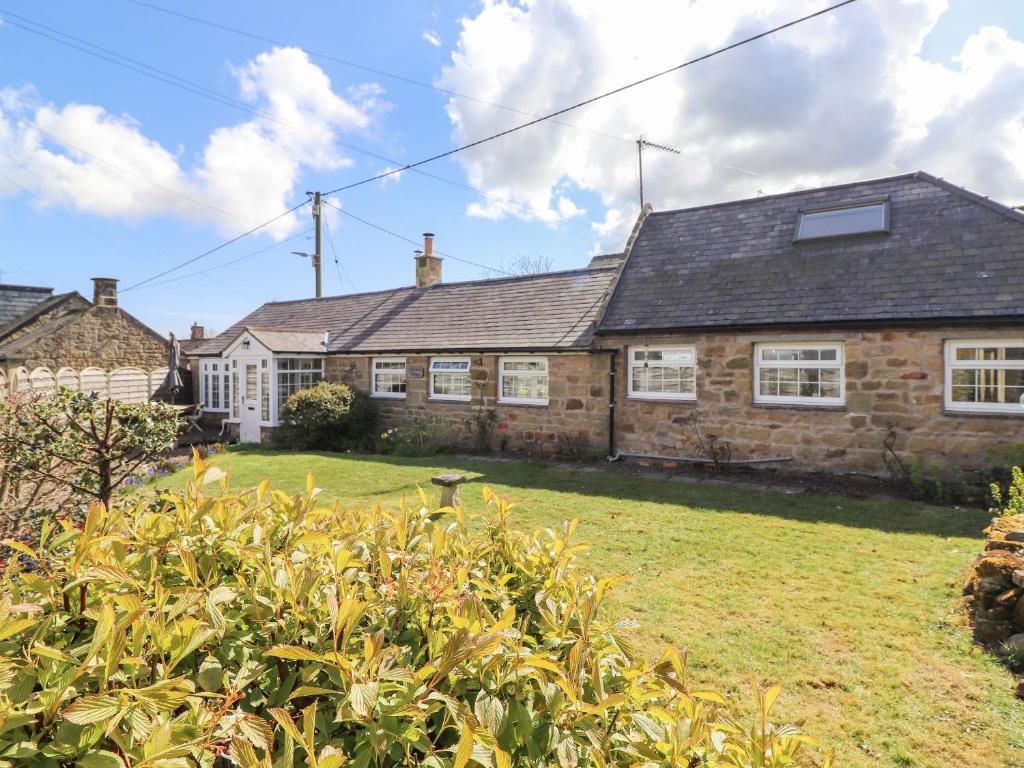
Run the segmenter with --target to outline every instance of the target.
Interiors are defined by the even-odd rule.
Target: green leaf
[[[96,750],[77,759],[75,765],[81,768],[125,768],[125,764],[117,754],[106,750]]]
[[[318,662],[324,662],[324,657],[321,655],[303,647],[290,645],[274,645],[265,655],[284,659],[309,661]]]
[[[207,656],[200,666],[197,676],[197,682],[202,690],[208,692],[215,692],[221,690],[223,683],[223,666],[217,658],[212,656]]]
[[[108,695],[92,695],[79,698],[62,711],[62,716],[73,723],[84,725],[100,722],[116,715],[122,707],[115,697]]]
[[[359,683],[352,685],[349,694],[351,707],[360,717],[367,718],[376,707],[379,695],[379,684],[375,682],[371,683]]]

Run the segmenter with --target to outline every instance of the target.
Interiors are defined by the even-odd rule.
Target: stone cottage
[[[127,400],[147,400],[163,382],[167,369],[168,341],[118,306],[117,279],[94,278],[93,298],[91,302],[75,291],[54,295],[53,289],[28,286],[0,285],[0,388],[50,390],[58,385],[85,389]]]
[[[551,453],[582,441],[611,455],[706,461],[695,449],[695,428],[730,444],[733,460],[756,464],[782,462],[801,470],[884,473],[887,442],[905,463],[919,456],[935,468],[982,468],[989,447],[1024,441],[1024,215],[923,172],[674,211],[642,211],[621,258],[596,258],[588,268],[542,275],[445,284],[430,234],[416,260],[416,286],[373,293],[267,304],[194,351],[200,368],[199,396],[248,439],[257,440],[276,424],[277,409],[289,393],[323,378],[351,383],[379,398],[386,424],[400,424],[429,412],[458,426],[479,409],[495,410],[498,436],[510,448]]]

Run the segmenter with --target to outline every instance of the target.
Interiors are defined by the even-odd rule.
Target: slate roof
[[[1024,214],[922,172],[900,176],[680,210],[651,213],[643,223],[600,322],[598,333],[750,326],[775,327],[823,324],[923,321],[965,322],[1010,318],[1024,319]],[[890,233],[794,243],[798,211],[882,199],[890,200]]]
[[[267,348],[274,352],[309,353],[324,352],[323,339],[323,332],[285,331],[248,328],[242,329],[247,331]]]
[[[324,331],[329,331],[328,353],[466,352],[477,351],[550,351],[584,349],[591,344],[593,323],[615,270],[601,267],[518,277],[440,284],[421,289],[411,287],[342,296],[265,304],[213,339],[198,347],[192,355],[218,355],[247,327],[262,341],[272,331],[273,344],[281,344],[289,333],[299,332],[311,345],[314,339],[320,352]]]
[[[45,334],[40,331],[66,316],[43,323],[40,327],[25,335],[16,337],[14,341],[7,341],[13,334],[27,325],[77,297],[81,298],[77,292],[73,291],[53,296],[44,295],[43,299],[29,306],[27,310],[0,325],[0,355],[7,354],[24,345],[22,340],[28,337],[36,339]],[[53,292],[50,288],[42,291]]]
[[[27,312],[41,302],[51,297],[54,289],[43,287],[0,284],[0,326],[4,326]]]

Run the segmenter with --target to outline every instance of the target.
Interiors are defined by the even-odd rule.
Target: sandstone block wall
[[[165,367],[167,362],[167,342],[122,309],[105,307],[91,307],[83,299],[80,304],[72,304],[61,309],[62,315],[74,315],[67,322],[33,340],[17,353],[17,357],[0,362],[7,369],[8,379],[14,367],[23,366],[29,370],[43,365],[55,372],[63,366],[77,370],[93,366],[109,371],[121,367],[137,367],[148,371]],[[55,319],[55,315],[48,313],[9,338],[8,343],[24,337]]]
[[[416,417],[429,414],[442,420],[462,442],[469,443],[470,435],[465,421],[481,408],[494,410],[498,418],[493,435],[494,446],[544,454],[559,453],[563,447],[563,435],[579,435],[595,450],[602,450],[607,443],[608,391],[608,356],[604,354],[548,354],[549,374],[549,405],[512,405],[498,401],[498,355],[471,355],[470,375],[474,385],[471,402],[457,402],[433,399],[429,397],[429,356],[407,356],[407,392],[404,399],[378,398],[383,428],[406,426]],[[369,392],[371,361],[369,357],[327,357],[324,376],[330,381],[339,381]],[[414,370],[423,372],[421,377],[408,375]]]
[[[693,428],[683,420],[696,412],[702,430],[732,442],[734,459],[792,456],[793,462],[781,466],[804,471],[863,472],[886,475],[882,446],[891,424],[897,431],[896,451],[908,463],[921,456],[935,472],[985,468],[988,447],[1024,441],[1024,414],[975,415],[944,411],[944,351],[946,339],[1008,338],[1024,336],[1024,327],[997,329],[906,329],[802,333],[726,334],[676,334],[641,337],[600,338],[598,343],[619,348],[617,393],[616,444],[623,452],[695,455]],[[802,342],[844,342],[846,399],[843,406],[754,405],[754,343],[783,341]],[[641,345],[651,343],[694,344],[698,361],[696,402],[669,402],[628,398],[625,350],[629,345]]]

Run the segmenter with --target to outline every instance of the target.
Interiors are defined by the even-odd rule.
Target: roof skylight
[[[800,213],[796,237],[796,241],[889,232],[888,201],[878,201],[870,203],[806,211]]]

